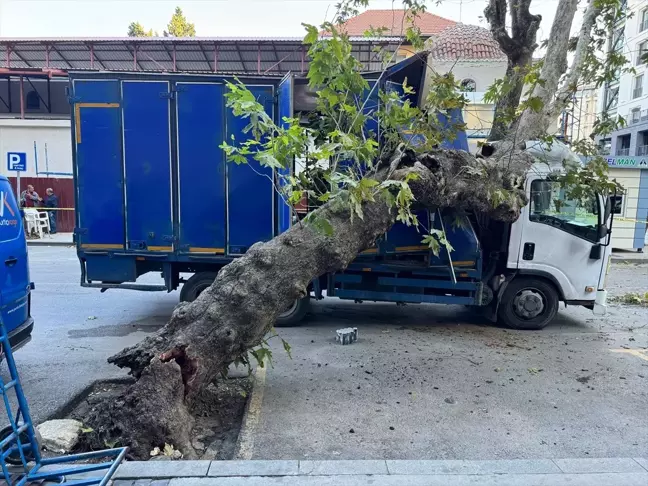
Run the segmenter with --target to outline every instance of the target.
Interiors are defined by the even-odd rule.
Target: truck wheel
[[[558,292],[552,284],[542,279],[522,277],[513,279],[506,288],[498,309],[498,317],[507,326],[515,329],[528,330],[539,330],[544,328],[557,314],[559,302]]]
[[[275,324],[275,327],[290,327],[300,325],[302,320],[310,309],[310,295],[296,300],[295,300],[292,305],[287,308],[284,312],[279,315]]]
[[[217,272],[200,272],[191,276],[182,287],[180,294],[180,302],[192,302],[208,287],[213,283],[217,275]]]

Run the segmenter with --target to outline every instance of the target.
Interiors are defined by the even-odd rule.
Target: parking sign
[[[26,171],[27,159],[27,153],[11,152],[7,152],[7,169],[10,171],[18,171],[16,172]]]

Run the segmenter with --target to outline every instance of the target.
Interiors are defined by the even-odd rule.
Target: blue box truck
[[[277,174],[252,160],[242,165],[228,164],[219,145],[225,140],[243,141],[246,121],[235,116],[225,105],[226,82],[235,79],[231,76],[173,74],[70,72],[76,210],[75,240],[81,267],[81,286],[102,289],[162,290],[171,291],[182,286],[180,299],[190,301],[212,282],[220,268],[241,255],[254,243],[271,239],[291,226],[291,210],[274,190]],[[476,215],[458,215],[450,209],[442,211],[421,211],[417,216],[430,227],[444,230],[454,250],[436,256],[423,244],[417,229],[397,223],[374,247],[363,252],[345,271],[322,276],[311,284],[311,295],[316,298],[331,297],[361,301],[459,304],[483,307],[512,327],[540,329],[556,315],[559,300],[590,306],[605,304],[600,294],[607,254],[597,260],[588,259],[592,245],[602,245],[605,239],[562,229],[546,219],[530,219],[526,213],[514,225],[479,221]],[[283,78],[269,76],[240,78],[278,123],[285,117],[314,110],[314,101],[305,81],[289,75]],[[384,89],[399,89],[406,78],[417,94],[425,85],[426,59],[415,56],[380,73],[367,74],[369,83]],[[578,249],[584,255],[564,255],[574,268],[565,273],[560,258],[542,248],[529,258],[527,248],[551,244],[567,237],[566,248]],[[294,325],[307,313],[310,297],[295,302],[280,317],[278,325]],[[151,272],[160,272],[160,283],[155,285],[137,283],[138,276]],[[466,135],[462,132],[448,147],[468,151]],[[541,167],[527,183],[529,192],[534,179],[549,176]],[[367,110],[378,103],[377,90],[371,90]],[[584,281],[596,291],[583,293]],[[541,187],[551,191],[551,183]]]

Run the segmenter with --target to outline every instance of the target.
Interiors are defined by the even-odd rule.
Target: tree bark
[[[543,81],[535,86],[532,96],[540,99],[542,103],[542,109],[538,111],[527,109],[523,112],[516,126],[515,135],[516,140],[535,140],[547,133],[551,124],[556,121],[553,115],[555,108],[553,103],[560,84],[561,78],[567,69],[567,58],[571,28],[578,5],[578,0],[560,0],[552,26],[540,78]]]
[[[380,195],[363,204],[364,219],[350,215],[349,206],[337,198],[316,210],[315,218],[326,218],[334,230],[328,235],[307,224],[297,224],[271,241],[253,245],[245,255],[222,268],[213,284],[193,302],[178,304],[168,323],[156,334],[110,358],[110,362],[130,369],[137,381],[117,399],[96,408],[85,422],[93,428],[89,442],[99,447],[115,442],[130,446],[132,455],[140,459],[148,459],[151,449],[171,443],[188,458],[194,457],[190,436],[193,423],[190,410],[193,400],[237,358],[259,344],[272,327],[278,315],[296,299],[306,296],[310,282],[321,275],[346,268],[359,252],[369,247],[395,223],[396,210]],[[378,171],[376,178],[381,181],[390,174],[390,179],[401,180],[413,171],[419,177],[409,183],[418,203],[427,207],[449,207],[486,213],[498,220],[514,221],[527,201],[524,192],[524,176],[530,165],[529,155],[516,153],[500,159],[477,159],[462,151],[437,150],[417,157],[410,150],[398,151],[390,166]],[[508,198],[493,206],[493,190],[507,189]]]
[[[509,132],[511,114],[514,113],[519,104],[524,84],[524,70],[531,65],[533,53],[537,46],[536,39],[542,16],[532,15],[529,11],[531,0],[511,0],[511,28],[512,38],[506,27],[507,15],[507,0],[489,0],[489,4],[484,11],[485,16],[489,23],[491,32],[493,36],[508,59],[505,78],[512,87],[496,103],[492,128],[489,135],[489,141],[500,140]]]

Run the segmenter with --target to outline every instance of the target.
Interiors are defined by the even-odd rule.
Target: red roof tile
[[[426,41],[426,47],[430,52],[430,56],[435,59],[456,60],[506,60],[506,56],[501,50],[498,43],[493,37],[490,31],[482,27],[464,24],[459,23],[446,29],[433,39]]]
[[[381,10],[377,9],[375,10],[368,10],[356,16],[351,18],[344,24],[343,29],[349,36],[360,36],[372,28],[385,28],[388,30],[380,35],[385,37],[394,36],[398,37],[405,35],[407,28],[410,24],[404,21],[405,11],[397,9],[389,9]],[[415,20],[414,24],[421,30],[421,34],[426,37],[436,35],[445,29],[456,24],[455,21],[438,16],[428,12],[419,15]]]

